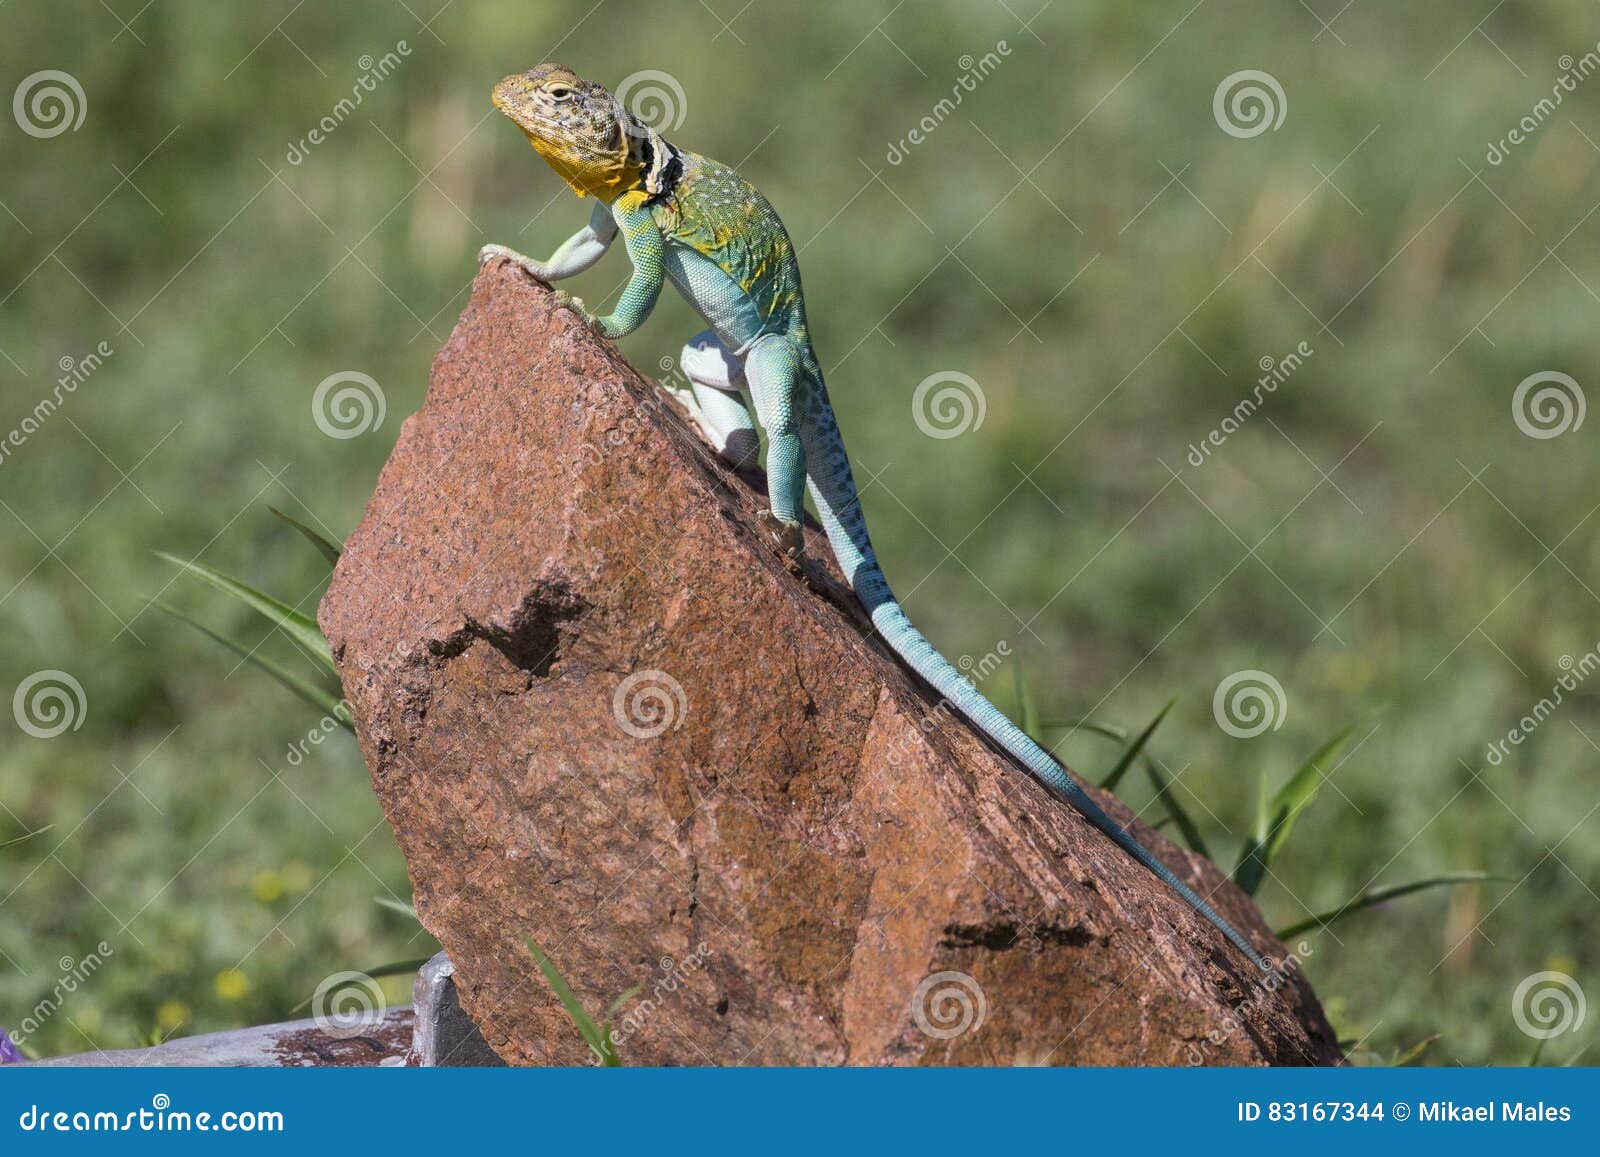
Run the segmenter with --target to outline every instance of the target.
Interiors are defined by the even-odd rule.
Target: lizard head
[[[642,189],[653,195],[663,191],[666,171],[675,151],[652,129],[642,123],[603,85],[585,80],[564,66],[546,62],[529,71],[504,78],[493,90],[493,105],[520,127],[533,147],[579,196],[593,195],[608,203],[629,190]]]

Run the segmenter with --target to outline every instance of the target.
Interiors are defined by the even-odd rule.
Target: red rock
[[[868,637],[815,529],[808,531],[805,581],[790,575],[754,527],[762,493],[718,464],[645,380],[521,272],[499,262],[481,271],[468,307],[435,363],[425,407],[407,421],[319,612],[349,695],[374,784],[408,861],[420,917],[457,964],[462,1001],[492,1047],[512,1064],[584,1063],[589,1053],[524,948],[526,936],[542,944],[595,1014],[631,985],[644,984],[618,1031],[625,1064],[1338,1063],[1341,1055],[1311,989],[1295,971],[1269,990],[1252,967],[1157,880],[975,734]],[[1135,833],[1262,947],[1282,956],[1255,907],[1211,866],[1136,822]]]

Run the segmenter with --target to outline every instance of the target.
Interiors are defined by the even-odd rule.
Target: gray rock
[[[442,951],[421,968],[412,986],[416,1006],[388,1009],[376,1023],[353,1035],[329,1031],[315,1019],[274,1024],[184,1038],[149,1048],[99,1051],[48,1058],[35,1063],[44,1067],[399,1067],[410,1065],[433,1067],[487,1067],[504,1065],[460,1007],[453,964]]]
[[[354,1035],[330,1035],[314,1018],[183,1038],[148,1048],[91,1052],[48,1058],[34,1063],[43,1067],[373,1067],[405,1062],[412,1039],[413,1013],[409,1007],[389,1008],[375,1024]]]
[[[411,1062],[424,1067],[498,1067],[506,1064],[488,1045],[477,1027],[462,1010],[454,977],[456,968],[445,952],[440,952],[421,968],[412,987],[415,1015]]]

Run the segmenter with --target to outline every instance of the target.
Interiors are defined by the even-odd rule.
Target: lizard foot
[[[582,299],[564,290],[556,290],[553,295],[555,308],[569,310],[592,332],[602,339],[611,337],[603,320],[589,311],[586,307]]]
[[[770,510],[762,510],[757,516],[758,523],[789,569],[798,573],[800,556],[803,550],[803,530],[800,524],[780,521]]]
[[[506,246],[495,244],[487,244],[480,249],[478,255],[478,263],[480,267],[494,260],[506,259],[540,281],[546,281],[544,269],[538,261]]]

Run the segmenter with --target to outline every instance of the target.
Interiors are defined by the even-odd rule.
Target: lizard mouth
[[[495,107],[515,124],[530,140],[543,141],[555,140],[561,137],[560,126],[533,110],[514,104],[503,102],[496,100]]]
[[[526,131],[534,131],[540,124],[540,118],[530,109],[526,97],[514,90],[513,83],[521,78],[515,77],[508,77],[493,88],[491,95],[491,102],[495,108]]]

